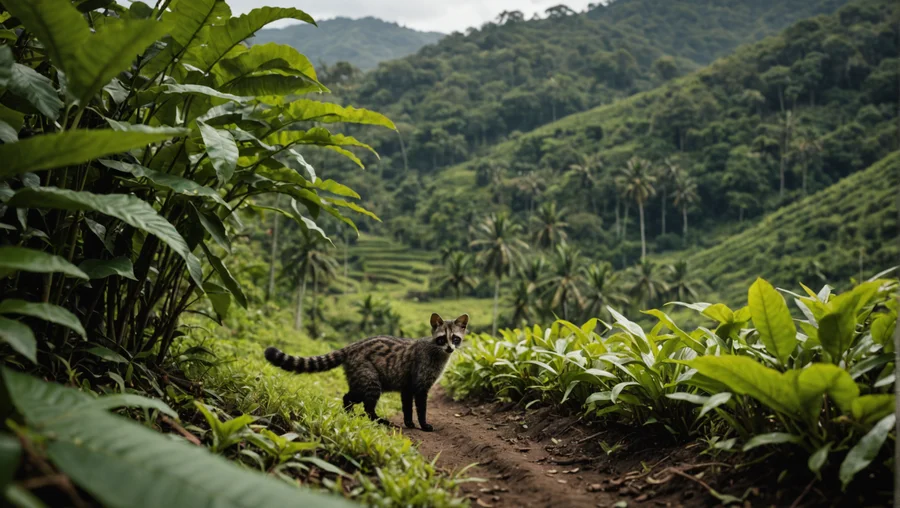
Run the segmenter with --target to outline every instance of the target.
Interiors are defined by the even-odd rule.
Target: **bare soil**
[[[562,414],[549,407],[528,410],[509,404],[455,401],[437,386],[429,399],[428,416],[435,432],[402,428],[425,457],[437,458],[437,466],[449,474],[477,462],[466,473],[466,477],[482,479],[461,485],[461,494],[469,498],[475,507],[549,507],[720,506],[727,500],[722,494],[734,496],[730,503],[740,506],[880,506],[871,489],[862,498],[836,492],[823,492],[821,486],[807,477],[782,473],[786,468],[802,471],[806,465],[793,465],[773,456],[754,465],[738,467],[737,460],[703,454],[707,447],[701,442],[675,443],[663,430],[583,423],[577,415]],[[391,418],[396,425],[402,424],[402,415]]]

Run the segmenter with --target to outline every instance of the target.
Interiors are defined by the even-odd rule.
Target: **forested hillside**
[[[886,0],[857,1],[835,14],[797,23],[781,34],[746,47],[706,68],[646,92],[559,120],[492,148],[472,162],[435,173],[413,172],[399,175],[395,200],[379,200],[390,205],[377,207],[388,228],[417,247],[437,248],[447,243],[462,248],[468,244],[470,217],[484,215],[487,210],[510,210],[519,223],[536,227],[551,220],[567,223],[568,239],[590,252],[592,258],[606,259],[623,268],[640,258],[642,228],[651,254],[716,243],[746,222],[826,187],[869,166],[896,148],[897,66],[897,26],[887,21],[898,14],[896,5]],[[641,177],[650,185],[637,196],[629,188],[629,180]],[[542,206],[556,202],[555,216],[539,215]]]
[[[733,51],[739,45],[774,34],[795,21],[819,14],[831,13],[846,2],[842,0],[723,2],[711,0],[684,0],[663,2],[652,0],[618,0],[605,7],[599,3],[587,13],[575,13],[563,5],[548,9],[543,19],[526,20],[519,11],[501,13],[496,22],[461,34],[454,34],[412,56],[383,64],[363,78],[349,98],[355,103],[383,111],[396,121],[405,143],[408,166],[425,172],[466,160],[481,147],[577,112],[647,89],[676,76],[683,75]],[[374,143],[380,154],[399,166],[402,148],[397,137],[384,136]]]
[[[438,32],[423,32],[371,17],[356,19],[340,17],[317,22],[317,26],[305,24],[295,24],[280,28],[271,28],[260,30],[251,41],[254,45],[272,42],[288,45],[303,51],[305,55],[318,65],[334,65],[340,62],[346,62],[361,70],[368,70],[385,61],[401,58],[414,53],[424,46],[438,41],[446,35]]]

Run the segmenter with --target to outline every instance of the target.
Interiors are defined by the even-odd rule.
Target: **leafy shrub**
[[[715,326],[701,326],[690,332],[681,329],[665,312],[655,309],[642,312],[658,321],[649,331],[609,308],[614,321],[611,325],[593,318],[581,327],[559,320],[549,328],[503,330],[499,339],[483,335],[469,345],[448,371],[445,380],[455,396],[489,396],[527,402],[538,401],[569,406],[594,417],[614,418],[637,426],[657,422],[676,435],[687,436],[712,428],[742,441],[744,452],[763,445],[797,444],[810,454],[809,467],[817,476],[827,460],[841,461],[839,475],[844,488],[877,457],[894,424],[894,375],[892,334],[897,320],[897,280],[878,279],[860,284],[843,294],[835,294],[828,285],[816,294],[804,286],[805,295],[783,292],[792,298],[802,318],[794,320],[782,294],[761,278],[748,291],[748,305],[735,311],[720,303],[675,304],[695,310]]]

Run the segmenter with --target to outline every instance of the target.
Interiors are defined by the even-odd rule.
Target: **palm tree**
[[[680,301],[684,302],[686,297],[690,297],[694,302],[698,297],[697,288],[705,286],[703,282],[693,277],[689,269],[688,263],[684,260],[680,260],[673,264],[667,265],[666,269],[669,275],[668,284],[669,293]]]
[[[698,201],[699,197],[697,191],[697,186],[692,177],[688,174],[683,174],[675,183],[673,198],[674,204],[681,209],[683,220],[683,238],[686,239],[688,232],[688,217],[687,212],[689,207],[694,203]]]
[[[492,335],[496,335],[499,294],[501,281],[504,276],[508,275],[520,256],[520,250],[526,249],[527,245],[516,237],[522,232],[521,225],[514,223],[506,214],[492,214],[476,227],[477,238],[471,242],[470,246],[479,250],[478,259],[486,276],[493,276],[495,280],[492,329]]]
[[[459,298],[463,289],[473,290],[477,284],[476,279],[470,275],[473,265],[472,258],[468,254],[461,252],[453,252],[447,259],[443,274],[438,279],[436,283],[439,290],[443,291],[448,288],[453,288],[457,300]]]
[[[646,258],[646,243],[644,209],[644,205],[655,193],[654,185],[656,178],[652,173],[652,164],[645,159],[635,156],[628,161],[625,168],[620,173],[619,180],[622,193],[625,198],[634,200],[637,204],[639,209],[640,229],[642,250],[641,259]]]
[[[516,281],[512,291],[513,311],[512,321],[516,326],[528,320],[534,309],[534,287],[524,278],[519,278]]]
[[[789,109],[779,121],[780,132],[779,141],[779,175],[780,179],[779,194],[779,200],[783,199],[785,188],[785,177],[788,154],[788,150],[790,145],[794,127],[794,117]]]
[[[620,291],[618,286],[619,276],[613,269],[612,265],[606,261],[585,267],[583,271],[583,276],[585,284],[584,301],[584,309],[588,316],[596,316],[605,310],[608,305],[626,305],[628,300]]]
[[[354,305],[357,309],[360,315],[360,320],[359,327],[360,331],[367,331],[372,325],[379,305],[372,295],[367,295],[360,301],[354,302]]]
[[[598,179],[598,173],[603,167],[603,163],[598,153],[587,156],[580,156],[580,162],[570,165],[570,174],[575,178],[580,190],[588,194],[590,204],[592,212],[597,212],[594,196],[594,188]]]
[[[298,287],[297,305],[295,313],[294,326],[295,330],[301,330],[303,326],[303,306],[308,278],[312,275],[314,283],[314,302],[318,301],[318,282],[330,280],[337,272],[339,266],[338,262],[328,250],[326,245],[331,245],[324,237],[303,232],[300,245],[292,253],[286,266],[289,266]]]
[[[539,207],[536,214],[531,218],[534,225],[533,237],[535,244],[542,248],[552,248],[561,242],[565,241],[567,237],[565,229],[568,225],[563,219],[566,213],[566,208],[557,209],[556,202],[546,202]]]
[[[668,286],[660,277],[659,271],[656,263],[645,259],[631,269],[634,279],[631,291],[634,303],[638,305],[651,305],[662,295],[668,291]]]
[[[661,234],[666,235],[666,215],[668,203],[668,194],[670,186],[682,175],[682,170],[673,159],[666,158],[658,169],[658,174],[659,186],[662,190],[661,215]]]
[[[516,180],[516,189],[528,198],[528,207],[529,212],[533,212],[536,199],[539,197],[546,187],[544,179],[539,176],[537,172],[531,171]]]
[[[813,159],[823,148],[821,141],[812,136],[808,132],[793,143],[793,150],[800,159],[800,163],[802,174],[802,189],[803,195],[807,195],[807,188],[808,172],[810,164]]]
[[[565,243],[557,245],[553,266],[552,276],[544,282],[551,287],[547,294],[551,296],[550,303],[550,309],[557,309],[561,304],[563,311],[563,319],[568,320],[568,302],[573,299],[579,306],[583,306],[583,298],[579,287],[580,283],[580,253],[578,249]]]

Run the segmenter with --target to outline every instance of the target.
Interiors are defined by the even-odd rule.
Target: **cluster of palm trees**
[[[696,183],[689,173],[682,169],[675,160],[667,158],[657,165],[646,159],[634,155],[615,176],[614,181],[618,197],[625,198],[624,219],[620,225],[618,218],[619,203],[616,207],[617,217],[616,230],[620,238],[624,238],[630,201],[638,206],[641,243],[641,260],[646,257],[647,249],[644,207],[656,194],[661,194],[661,234],[666,234],[666,214],[671,196],[673,205],[682,213],[682,233],[685,238],[688,232],[688,211],[699,199]]]
[[[703,283],[692,276],[685,261],[663,266],[646,259],[630,269],[617,273],[609,262],[591,262],[583,257],[578,248],[567,242],[565,210],[552,203],[542,203],[533,218],[529,236],[522,226],[503,213],[489,215],[472,228],[474,238],[468,245],[476,254],[454,251],[444,253],[444,270],[436,280],[438,291],[452,290],[456,296],[475,289],[479,284],[476,274],[493,283],[493,308],[492,333],[496,334],[500,293],[504,280],[511,280],[512,325],[558,317],[569,320],[601,315],[607,306],[637,306],[658,304],[663,298],[682,300],[695,298]],[[645,190],[636,189],[632,192],[647,194]]]

